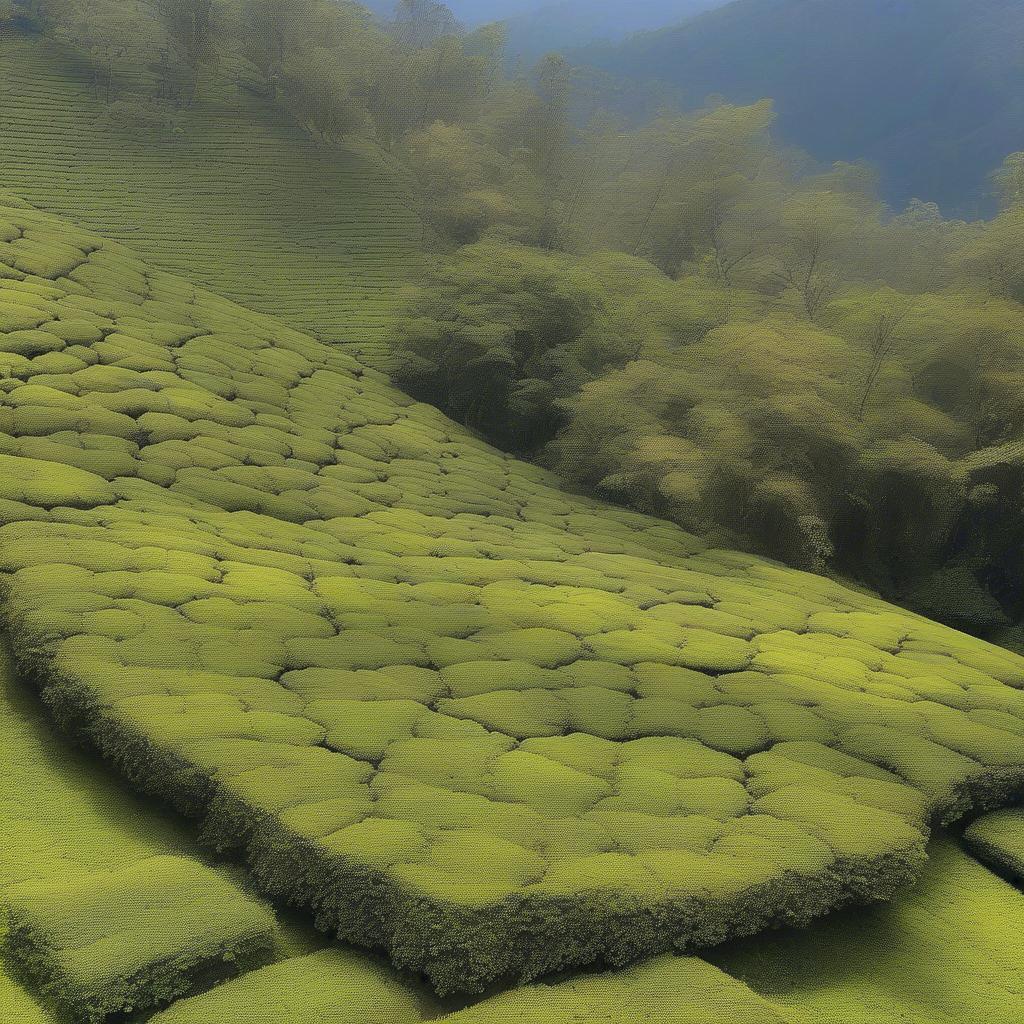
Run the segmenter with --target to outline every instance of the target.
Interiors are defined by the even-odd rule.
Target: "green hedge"
[[[310,911],[319,928],[353,944],[386,949],[397,966],[425,974],[439,993],[481,991],[497,980],[522,982],[578,965],[600,962],[621,966],[658,952],[699,948],[782,924],[802,925],[846,903],[888,899],[914,880],[924,861],[924,833],[885,811],[873,817],[849,800],[835,803],[817,791],[802,793],[794,787],[778,791],[764,821],[784,821],[786,816],[832,819],[833,843],[864,847],[858,855],[837,857],[820,841],[810,851],[788,850],[796,869],[772,871],[762,882],[750,884],[744,874],[718,878],[719,888],[700,897],[653,899],[650,893],[621,894],[607,888],[567,892],[560,896],[521,896],[467,906],[423,896],[381,871],[370,870],[356,859],[331,854],[323,846],[283,826],[277,816],[249,805],[104,714],[85,689],[60,680],[50,686],[36,677],[57,720],[75,724],[77,737],[91,744],[141,788],[202,819],[201,838],[215,850],[245,860],[261,890],[272,898]],[[785,846],[810,836],[798,830],[780,837]],[[843,837],[843,813],[857,809]],[[876,851],[893,841],[902,832],[897,849]],[[814,797],[827,806],[818,814],[810,803]],[[783,804],[791,792],[791,808]]]
[[[114,871],[22,883],[7,890],[3,898],[7,919],[4,950],[8,963],[38,987],[44,997],[76,1020],[97,1024],[110,1017],[158,1008],[209,984],[265,963],[273,954],[275,925],[272,913],[211,870],[192,861],[171,857],[154,857]]]
[[[964,832],[964,839],[969,849],[982,861],[1018,883],[1024,883],[1024,810],[1017,808],[1007,808],[985,814],[971,822]]]

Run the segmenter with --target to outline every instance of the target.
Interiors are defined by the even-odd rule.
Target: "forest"
[[[930,44],[965,17],[946,0],[901,59],[883,45],[919,8],[862,0],[856,41],[835,0],[762,0],[601,6],[326,0],[0,0],[0,739],[15,792],[0,797],[12,848],[0,858],[0,1009],[18,1024],[389,1024],[535,1022],[726,1024],[1014,1024],[1022,1012],[1013,944],[1024,900],[1024,274],[1024,152],[1016,149],[1018,67],[1008,55],[1024,20],[991,0],[935,90],[963,90],[944,118],[920,86]],[[886,67],[878,80],[850,85],[862,44]],[[850,58],[819,91],[808,86],[845,36]],[[937,950],[931,967],[912,970],[915,947]],[[979,145],[960,159],[973,117]]]

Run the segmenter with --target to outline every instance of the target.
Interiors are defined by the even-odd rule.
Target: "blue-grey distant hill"
[[[446,5],[468,29],[494,21],[507,22],[510,54],[532,59],[548,51],[577,47],[597,42],[621,40],[634,33],[674,25],[696,14],[722,4],[727,0],[446,0]],[[394,11],[397,0],[363,0],[364,4],[379,14],[388,15]]]
[[[633,37],[617,45],[590,48],[576,58],[620,77],[671,82],[685,103],[696,105],[715,93],[740,103],[771,96],[778,104],[780,136],[826,161],[866,158],[881,169],[886,195],[897,204],[914,197],[940,202],[949,211],[973,214],[989,203],[987,175],[1010,152],[1024,149],[1024,2],[1020,0],[739,0],[678,26]]]
[[[529,60],[550,51],[572,48],[599,42],[615,42],[638,32],[672,26],[722,4],[727,0],[554,0],[507,19],[509,52]],[[473,0],[463,0],[466,6],[473,6]]]

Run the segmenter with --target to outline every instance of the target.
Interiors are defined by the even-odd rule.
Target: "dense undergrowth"
[[[920,870],[928,820],[1002,802],[1022,781],[1024,661],[834,583],[748,556],[711,548],[673,526],[558,491],[554,478],[495,451],[342,353],[149,267],[121,248],[13,203],[3,209],[2,343],[3,611],[23,671],[37,683],[57,721],[101,750],[134,784],[203,819],[206,841],[243,856],[264,891],[312,910],[322,928],[362,945],[385,947],[398,965],[424,972],[440,991],[467,990],[601,960],[621,964],[661,950],[711,944],[781,922],[804,922],[850,900],[888,898]]]

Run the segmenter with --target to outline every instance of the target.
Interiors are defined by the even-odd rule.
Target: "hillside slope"
[[[648,953],[706,945],[782,922],[802,923],[845,902],[889,897],[920,871],[928,820],[999,802],[1024,779],[1024,660],[816,577],[733,552],[717,551],[665,523],[562,493],[548,474],[496,452],[342,352],[151,268],[117,245],[15,204],[0,208],[0,555],[4,616],[22,670],[38,684],[56,720],[100,750],[137,785],[202,820],[205,840],[245,858],[264,891],[313,910],[321,927],[426,974],[441,993],[595,962],[625,963]]]
[[[900,206],[913,197],[939,202],[947,211],[973,213],[987,207],[987,175],[1019,146],[1024,130],[1024,10],[1016,0],[899,0],[739,0],[676,28],[635,37],[615,47],[582,52],[579,59],[626,78],[663,80],[677,86],[687,104],[698,106],[710,95],[719,94],[736,103],[748,103],[767,97],[777,102],[781,137],[826,161],[867,159],[881,167],[886,195]]]
[[[35,206],[57,213],[115,240],[127,241],[158,267],[183,274],[247,306],[281,315],[292,324],[376,362],[387,359],[383,330],[397,288],[417,262],[421,227],[404,202],[401,183],[374,156],[321,150],[271,104],[224,81],[205,81],[198,104],[179,113],[176,127],[148,132],[116,126],[106,105],[94,95],[88,72],[57,44],[34,37],[0,32],[0,182]]]

